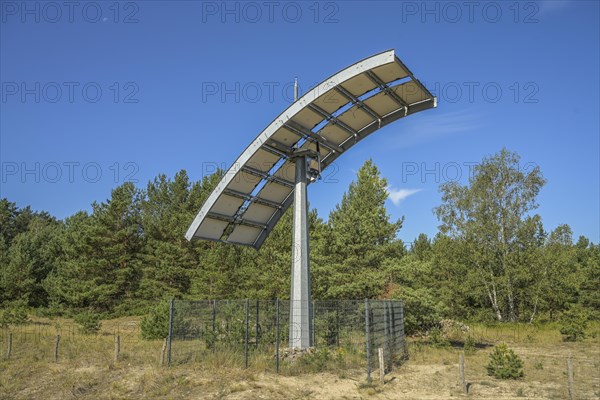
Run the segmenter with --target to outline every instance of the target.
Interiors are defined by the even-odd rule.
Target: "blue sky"
[[[407,217],[399,238],[409,242],[421,232],[436,234],[438,222],[431,210],[441,202],[437,185],[453,178],[466,182],[470,166],[505,146],[521,155],[523,168],[540,167],[548,182],[539,196],[539,210],[547,230],[568,222],[576,235],[586,235],[597,244],[600,240],[599,113],[599,3],[595,1],[497,2],[232,2],[154,1],[116,2],[0,2],[0,157],[1,161],[0,196],[63,218],[81,209],[89,210],[91,202],[105,200],[116,185],[133,178],[141,188],[158,173],[171,175],[184,168],[194,180],[218,166],[229,166],[252,139],[291,102],[293,77],[298,76],[302,92],[355,61],[391,48],[439,98],[438,108],[414,115],[382,129],[340,158],[320,183],[310,186],[309,201],[326,218],[366,159],[372,158],[390,183],[392,195],[387,205],[392,217]]]

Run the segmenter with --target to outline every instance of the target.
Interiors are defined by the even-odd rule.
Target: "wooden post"
[[[167,347],[167,338],[165,338],[163,344],[160,355],[159,367],[163,367],[164,360],[165,354]]]
[[[115,338],[115,349],[114,360],[115,362],[118,361],[119,356],[120,352],[120,335],[116,335]]]
[[[171,366],[171,352],[173,328],[173,324],[174,304],[174,299],[171,299],[170,304],[169,318],[168,333],[167,355],[167,366]]]
[[[280,307],[279,300],[277,297],[276,302],[276,373],[279,373],[279,356],[280,336]]]
[[[384,355],[384,349],[382,348],[378,348],[379,368],[380,383],[384,383],[385,368]]]
[[[365,328],[366,348],[367,370],[367,379],[368,383],[371,383],[371,354],[370,331],[370,321],[369,304],[369,300],[365,298]]]
[[[460,354],[459,359],[459,384],[461,388],[461,390],[465,392],[466,395],[468,393],[468,389],[466,384],[465,375],[464,354]]]
[[[569,400],[573,400],[575,399],[574,378],[572,360],[571,355],[569,355],[567,359],[567,367],[568,387]]]
[[[56,335],[54,343],[54,362],[57,363],[58,361],[59,345],[60,339],[60,335]]]
[[[256,317],[255,336],[255,347],[258,348],[259,342],[259,300],[256,300]]]
[[[10,359],[12,351],[12,333],[11,331],[8,335],[8,340],[7,355],[7,359]]]

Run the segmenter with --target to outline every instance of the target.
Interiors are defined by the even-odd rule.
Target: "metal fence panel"
[[[179,363],[199,361],[215,353],[223,354],[222,359],[216,358],[216,362],[230,362],[247,367],[260,362],[266,362],[269,369],[279,372],[281,365],[285,365],[291,351],[288,347],[290,337],[295,331],[289,327],[291,305],[289,300],[206,300],[200,301],[174,300],[171,309],[168,354],[170,362]],[[312,341],[315,351],[329,349],[339,355],[351,353],[360,358],[369,378],[372,370],[378,368],[378,349],[383,348],[387,373],[407,356],[403,322],[403,303],[398,300],[314,300],[308,310],[312,322]]]

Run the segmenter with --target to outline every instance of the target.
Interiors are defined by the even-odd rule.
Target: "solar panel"
[[[203,205],[186,234],[187,240],[200,239],[247,245],[258,249],[292,202],[295,177],[295,165],[289,158],[294,151],[308,149],[320,152],[322,169],[326,168],[338,157],[359,141],[380,128],[398,119],[436,106],[436,99],[396,56],[393,49],[362,60],[335,74],[312,89],[292,104],[267,126],[244,151],[226,173]]]

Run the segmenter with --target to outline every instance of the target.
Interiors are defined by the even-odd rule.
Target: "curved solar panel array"
[[[226,173],[204,204],[186,234],[188,240],[196,238],[251,246],[258,249],[286,210],[292,204],[295,176],[295,164],[290,157],[294,151],[305,150],[320,151],[322,171],[356,143],[380,128],[398,119],[436,106],[436,99],[413,75],[411,71],[396,57],[394,51],[390,50],[362,60],[330,77],[301,97],[276,118],[244,151]]]

